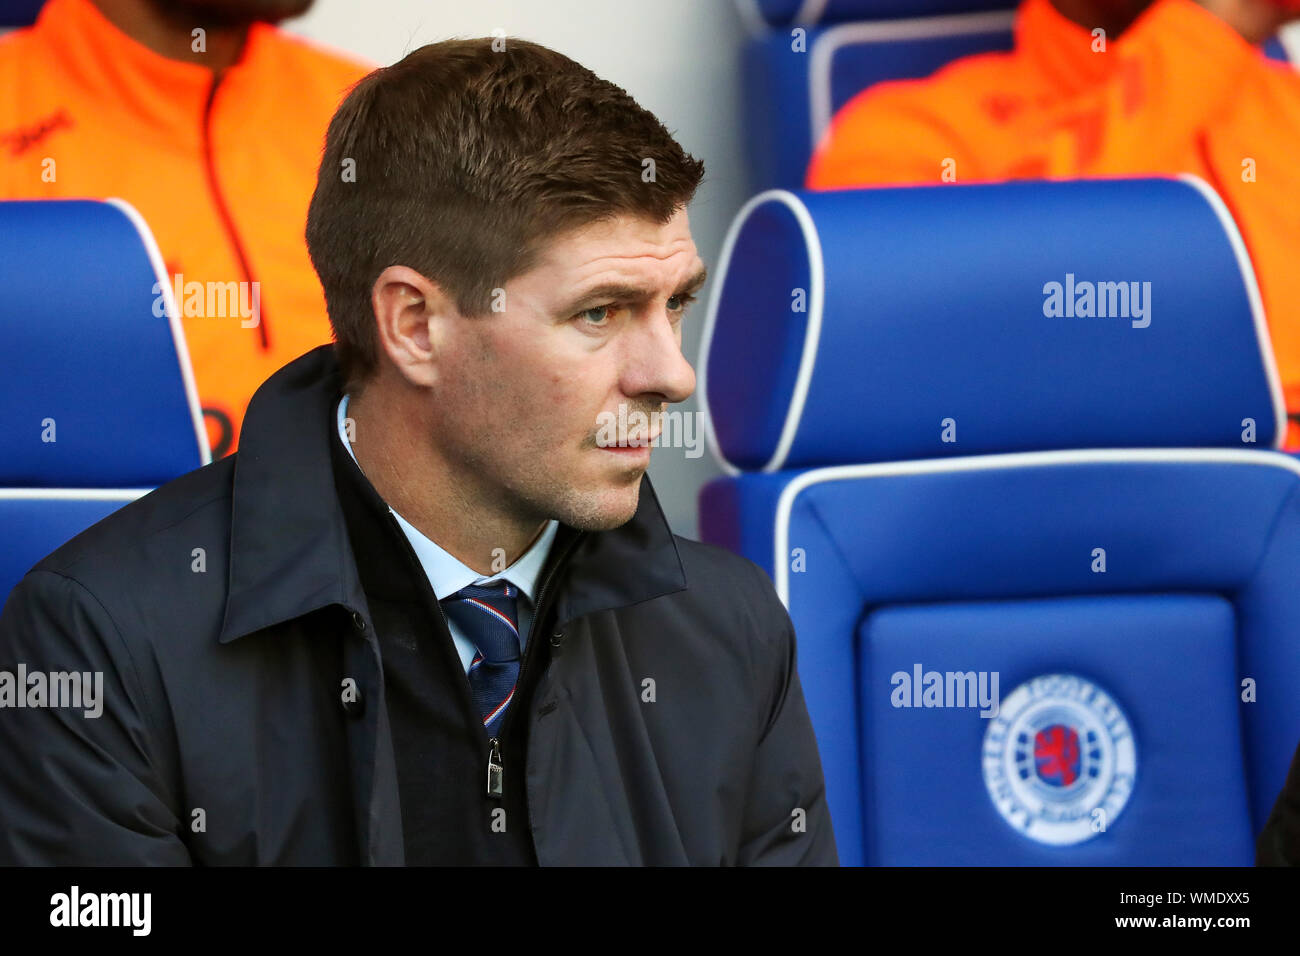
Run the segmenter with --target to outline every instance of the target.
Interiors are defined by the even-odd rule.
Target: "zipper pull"
[[[489,756],[487,770],[487,796],[496,799],[501,799],[503,794],[503,777],[504,771],[498,737],[490,738],[491,750]]]

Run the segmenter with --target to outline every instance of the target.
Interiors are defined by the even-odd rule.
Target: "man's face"
[[[693,394],[695,373],[681,352],[682,321],[686,305],[702,283],[704,268],[691,237],[684,207],[666,225],[628,216],[586,226],[552,241],[533,269],[504,285],[503,311],[452,321],[438,343],[439,379],[432,396],[435,420],[433,440],[478,500],[473,503],[498,508],[529,521],[553,518],[583,530],[606,530],[626,523],[637,510],[640,480],[649,463],[651,447],[602,448],[609,429],[601,427],[625,405],[625,417],[634,422],[638,412],[658,425],[657,413]],[[622,438],[652,440],[657,432],[646,429]]]

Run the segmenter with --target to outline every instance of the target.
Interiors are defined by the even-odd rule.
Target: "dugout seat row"
[[[1215,192],[1191,178],[893,188],[819,193],[773,190],[753,198],[737,216],[722,250],[698,370],[710,445],[726,473],[700,492],[701,537],[751,558],[770,573],[797,631],[799,672],[817,734],[843,864],[1247,865],[1300,735],[1300,464],[1274,449],[1286,419],[1258,292],[1242,240]],[[1000,712],[990,716],[956,698],[965,675],[999,676]],[[1084,307],[1083,283],[1140,282],[1125,314],[1111,285],[1105,310]],[[1052,283],[1074,290],[1077,308],[1065,314]],[[945,680],[934,699],[921,699],[931,673]]]
[[[137,211],[121,200],[0,201],[0,341],[9,360],[0,384],[0,603],[31,566],[77,533],[156,486],[211,460],[183,335],[171,289],[155,241]]]

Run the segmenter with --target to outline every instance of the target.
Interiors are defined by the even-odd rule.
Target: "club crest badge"
[[[1097,685],[1075,674],[1047,674],[1028,680],[1003,699],[998,716],[991,719],[984,736],[983,775],[990,797],[1004,820],[1031,840],[1054,846],[1078,844],[1098,836],[1114,824],[1133,791],[1137,767],[1135,742],[1128,719],[1117,703]]]

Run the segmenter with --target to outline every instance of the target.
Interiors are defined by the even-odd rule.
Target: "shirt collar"
[[[469,585],[483,585],[505,580],[516,586],[531,601],[535,602],[537,583],[558,529],[558,520],[550,520],[525,552],[507,569],[489,576],[483,575],[464,564],[418,530],[396,511],[388,507],[409,541],[438,599],[443,600]],[[346,417],[349,396],[345,394],[337,406],[337,424],[340,440],[355,463],[356,457],[347,436]]]

